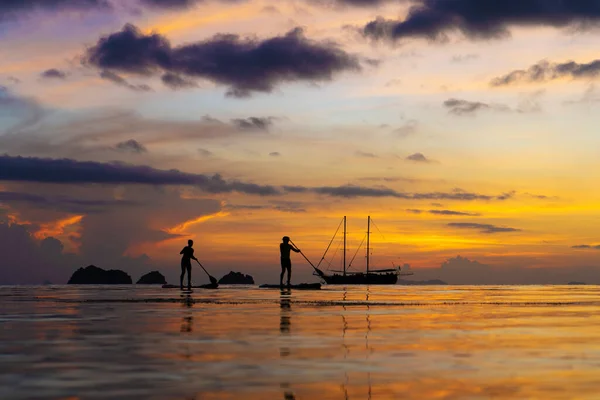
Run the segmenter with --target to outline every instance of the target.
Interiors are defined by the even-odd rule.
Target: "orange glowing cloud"
[[[47,223],[41,225],[39,229],[34,233],[34,237],[39,240],[42,240],[49,237],[61,238],[63,242],[66,242],[72,251],[78,251],[78,245],[77,240],[81,237],[81,233],[79,225],[84,216],[82,215],[75,215],[70,217]]]
[[[165,231],[170,234],[183,234],[187,233],[188,228],[196,224],[201,223],[216,217],[224,217],[229,215],[231,213],[223,211],[218,212],[213,214],[206,215],[193,219],[189,220],[170,228],[167,228]]]

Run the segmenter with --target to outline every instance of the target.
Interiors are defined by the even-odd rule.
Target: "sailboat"
[[[334,274],[328,274],[317,269],[316,275],[320,277],[325,283],[332,285],[392,285],[397,283],[399,275],[412,275],[412,273],[402,273],[400,267],[387,269],[370,269],[370,233],[371,217],[368,215],[366,241],[366,272],[361,272],[349,271],[346,264],[346,229],[347,219],[345,215],[343,218],[343,249],[343,269],[340,271],[332,271]],[[337,234],[337,230],[321,260],[322,262]]]

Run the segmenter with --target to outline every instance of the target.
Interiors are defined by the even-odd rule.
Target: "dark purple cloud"
[[[242,119],[232,119],[231,121],[234,126],[241,130],[252,131],[268,131],[270,127],[273,123],[274,117],[249,117]]]
[[[186,173],[175,170],[160,170],[145,166],[136,166],[127,164],[117,163],[82,162],[69,159],[48,159],[29,157],[13,157],[5,155],[0,157],[0,181],[19,181],[64,184],[96,183],[103,184],[140,184],[163,185],[191,185],[196,186],[205,191],[213,193],[241,192],[248,194],[265,196],[279,194],[275,187],[235,181],[225,181],[219,174],[211,176],[199,174]]]
[[[571,247],[574,249],[587,249],[600,250],[600,245],[575,245]]]
[[[148,85],[144,84],[135,85],[130,83],[125,79],[119,75],[113,72],[105,70],[100,73],[100,77],[105,80],[112,82],[119,86],[125,87],[134,91],[145,92],[153,91]]]
[[[558,28],[578,24],[597,23],[600,19],[600,3],[596,0],[571,0],[565,1],[547,0],[513,0],[493,1],[471,0],[419,0],[410,10],[407,16],[402,20],[392,20],[379,17],[365,25],[362,29],[364,35],[374,39],[397,40],[408,38],[424,38],[433,40],[444,39],[449,32],[459,31],[471,39],[486,39],[509,36],[509,26],[549,26]]]
[[[436,192],[414,193],[399,192],[393,189],[382,187],[373,188],[354,185],[345,185],[341,186],[306,187],[302,186],[282,186],[283,190],[290,193],[302,193],[311,192],[323,195],[328,195],[334,197],[350,198],[369,197],[392,197],[400,199],[415,200],[444,200],[467,201],[484,201],[499,200],[503,201],[509,199],[505,195],[493,196],[467,192],[457,189],[450,192]]]
[[[462,229],[466,229],[477,230],[481,233],[488,234],[515,232],[521,231],[521,229],[512,228],[510,227],[502,227],[489,224],[469,223],[449,223],[447,226]]]
[[[406,193],[383,187],[365,187],[353,185],[312,187],[304,186],[285,186],[279,187],[242,182],[235,180],[226,181],[218,173],[212,176],[182,172],[177,170],[161,170],[150,167],[119,163],[82,162],[69,159],[49,159],[29,157],[14,157],[5,155],[0,157],[0,181],[16,181],[61,184],[134,184],[157,185],[190,185],[210,193],[224,193],[237,192],[251,195],[270,196],[288,193],[311,193],[333,197],[348,198],[373,197],[377,198],[390,197],[399,199],[418,200],[491,201],[495,200],[504,201],[512,197],[507,194],[496,196],[468,192],[458,189],[448,192]]]
[[[262,40],[230,34],[220,34],[204,41],[172,47],[167,38],[158,34],[145,35],[135,26],[128,24],[120,31],[101,38],[96,44],[88,49],[83,59],[84,63],[101,69],[139,75],[165,74],[169,73],[181,77],[205,79],[228,87],[228,95],[236,97],[248,97],[254,92],[271,92],[282,83],[302,81],[310,82],[329,81],[338,73],[346,71],[359,71],[361,67],[357,57],[349,54],[330,42],[316,42],[305,37],[302,29],[298,28],[292,30],[284,35]]]
[[[525,70],[515,70],[505,75],[493,79],[489,85],[496,87],[512,85],[522,83],[541,83],[566,77],[574,79],[596,79],[600,74],[600,60],[594,60],[588,63],[579,63],[572,61],[561,63],[551,63],[547,61],[541,61]]]
[[[115,146],[116,150],[126,152],[139,154],[148,152],[147,148],[144,145],[133,139],[131,139],[126,141],[122,142],[119,143]]]
[[[507,106],[502,104],[490,104],[477,101],[471,101],[460,99],[451,98],[447,100],[442,104],[449,110],[449,113],[454,114],[460,116],[469,115],[473,115],[480,111],[487,110],[507,112],[512,110]]]
[[[13,18],[21,14],[38,10],[49,11],[68,10],[104,9],[110,7],[110,3],[106,0],[0,0],[0,21],[10,18]]]
[[[201,0],[140,0],[140,4],[151,7],[167,9],[177,9],[188,8],[196,4],[201,2]]]
[[[194,81],[184,78],[179,75],[171,73],[166,73],[162,75],[161,79],[164,84],[174,90],[190,88],[199,87]]]
[[[54,69],[49,69],[41,73],[41,77],[43,78],[50,79],[58,79],[63,80],[67,78],[67,74],[64,72],[60,70],[56,69],[52,68]]]
[[[476,213],[461,212],[457,211],[449,210],[426,210],[412,209],[408,209],[405,211],[416,214],[427,213],[436,215],[449,216],[480,216],[480,214]]]

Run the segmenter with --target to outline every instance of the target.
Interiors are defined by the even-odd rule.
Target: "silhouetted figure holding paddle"
[[[198,261],[194,255],[193,242],[192,240],[188,240],[188,246],[184,247],[179,253],[183,255],[181,261],[181,270],[180,283],[180,287],[183,291],[183,281],[186,270],[188,275],[188,290],[191,290],[191,259]]]
[[[287,285],[290,286],[291,274],[291,267],[290,250],[298,253],[301,251],[289,243],[290,239],[288,236],[284,236],[282,239],[283,242],[280,244],[281,262],[281,267],[282,269],[280,277],[280,286],[283,286],[283,279],[286,269],[288,274],[287,277]]]

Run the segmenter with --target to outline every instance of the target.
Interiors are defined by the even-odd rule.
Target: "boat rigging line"
[[[327,253],[336,236],[339,231],[339,230],[343,223],[344,220],[343,217],[335,233],[332,238],[323,255],[321,259],[317,265],[317,269],[321,264],[323,260],[324,260]]]

